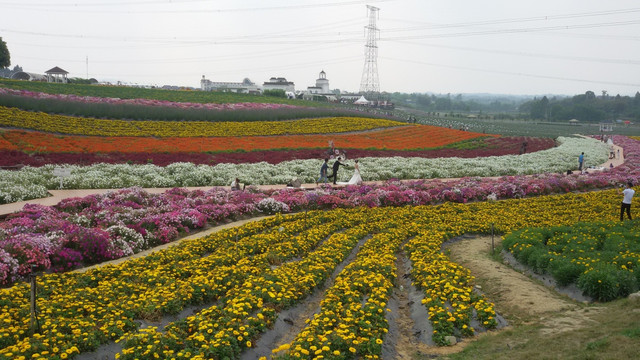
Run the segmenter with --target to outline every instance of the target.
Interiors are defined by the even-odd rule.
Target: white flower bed
[[[154,165],[100,164],[89,166],[65,166],[71,169],[71,176],[64,178],[64,188],[71,189],[111,188],[115,189],[137,186],[147,188],[164,187],[213,186],[229,186],[232,179],[237,177],[245,184],[285,184],[295,177],[306,183],[313,183],[318,177],[322,159],[314,160],[295,160],[272,165],[264,162],[248,164],[220,164],[213,166],[184,163],[175,163],[165,167],[159,167]],[[533,174],[551,172],[563,172],[577,168],[579,154],[584,151],[586,166],[602,164],[607,161],[609,150],[607,145],[595,139],[559,137],[559,146],[535,153],[477,158],[438,158],[434,159],[393,157],[387,158],[361,158],[359,163],[363,180],[368,181],[395,179],[453,178],[475,176],[488,177],[493,176]],[[18,171],[0,170],[0,204],[47,196],[46,189],[58,189],[60,180],[53,175],[53,169],[61,165],[48,165],[40,168],[26,167]],[[340,168],[338,181],[347,181],[352,175],[351,168]],[[352,165],[352,159],[346,162]]]

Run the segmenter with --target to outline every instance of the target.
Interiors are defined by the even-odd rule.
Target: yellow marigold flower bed
[[[508,234],[524,227],[572,225],[577,222],[615,220],[619,204],[612,191],[597,192],[467,204],[447,203],[436,206],[340,209],[331,211],[315,211],[271,218],[222,231],[116,265],[108,265],[80,273],[48,274],[38,277],[39,332],[32,335],[29,329],[29,291],[27,283],[20,283],[0,291],[0,358],[34,358],[46,351],[50,358],[56,359],[91,351],[110,341],[122,341],[123,349],[116,357],[122,359],[172,358],[179,359],[238,358],[242,353],[255,345],[260,335],[272,325],[281,310],[302,303],[308,295],[328,281],[341,263],[346,265],[326,290],[320,311],[290,344],[272,344],[273,354],[282,359],[350,356],[360,358],[379,358],[388,327],[387,318],[389,298],[397,277],[396,264],[399,253],[411,260],[411,280],[425,294],[423,302],[434,328],[434,340],[440,344],[448,334],[472,336],[476,330],[491,329],[496,325],[495,306],[473,291],[473,278],[467,269],[451,261],[441,250],[444,241],[466,233],[490,233],[492,223],[498,233]],[[154,328],[139,329],[138,319],[156,321],[163,316],[178,313],[192,305],[205,306],[202,311],[170,324],[162,330]],[[473,317],[480,325],[470,325]]]
[[[214,122],[194,121],[182,122],[160,121],[133,121],[106,119],[86,118],[25,111],[15,108],[0,107],[0,126],[56,133],[93,136],[166,137],[218,137],[241,136],[260,136],[298,134],[312,134],[341,133],[399,126],[405,126],[405,123],[388,120],[356,117],[337,117],[276,121],[232,122]]]

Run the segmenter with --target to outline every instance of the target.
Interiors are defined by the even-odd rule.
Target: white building
[[[201,90],[206,91],[220,91],[224,92],[247,93],[260,93],[261,91],[259,87],[249,79],[245,78],[242,82],[214,82],[207,79],[203,74],[201,81]]]
[[[326,73],[322,70],[319,75],[319,77],[316,81],[316,85],[307,88],[307,92],[311,94],[332,94],[329,87],[329,82],[327,78],[326,77]]]
[[[282,90],[286,92],[290,92],[295,93],[295,86],[293,82],[289,82],[283,77],[273,77],[268,81],[263,83],[263,90]]]
[[[317,78],[315,86],[309,86],[306,91],[303,95],[303,99],[308,100],[316,100],[319,98],[325,98],[330,101],[337,101],[336,95],[330,89],[329,85],[329,81],[326,77],[326,73],[322,70],[319,75],[318,80]]]

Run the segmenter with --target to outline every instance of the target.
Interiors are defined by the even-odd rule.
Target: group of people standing
[[[338,157],[334,162],[332,166],[332,174],[328,175],[328,170],[329,166],[328,164],[329,158],[325,158],[323,163],[320,169],[320,176],[316,182],[317,183],[322,182],[326,183],[329,179],[333,179],[333,184],[337,186],[338,172],[340,166],[348,167],[350,166],[340,161],[344,161],[342,157]],[[360,174],[358,160],[356,159],[353,166],[354,170],[354,174],[348,182],[344,183],[341,182],[340,184],[349,185],[357,185],[362,183],[362,179]]]

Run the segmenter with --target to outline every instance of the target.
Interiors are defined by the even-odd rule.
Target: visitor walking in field
[[[581,171],[583,167],[584,159],[584,152],[582,152],[579,156],[578,160],[579,164],[579,166],[578,170],[580,170]]]
[[[635,192],[632,188],[632,183],[628,181],[627,185],[623,191],[622,189],[623,198],[621,206],[620,217],[620,221],[623,221],[625,209],[626,209],[627,215],[629,220],[631,220],[631,203]]]
[[[327,173],[328,169],[328,158],[325,158],[320,170],[320,176],[318,180],[317,179],[316,184],[322,181],[325,183],[328,181]]]

